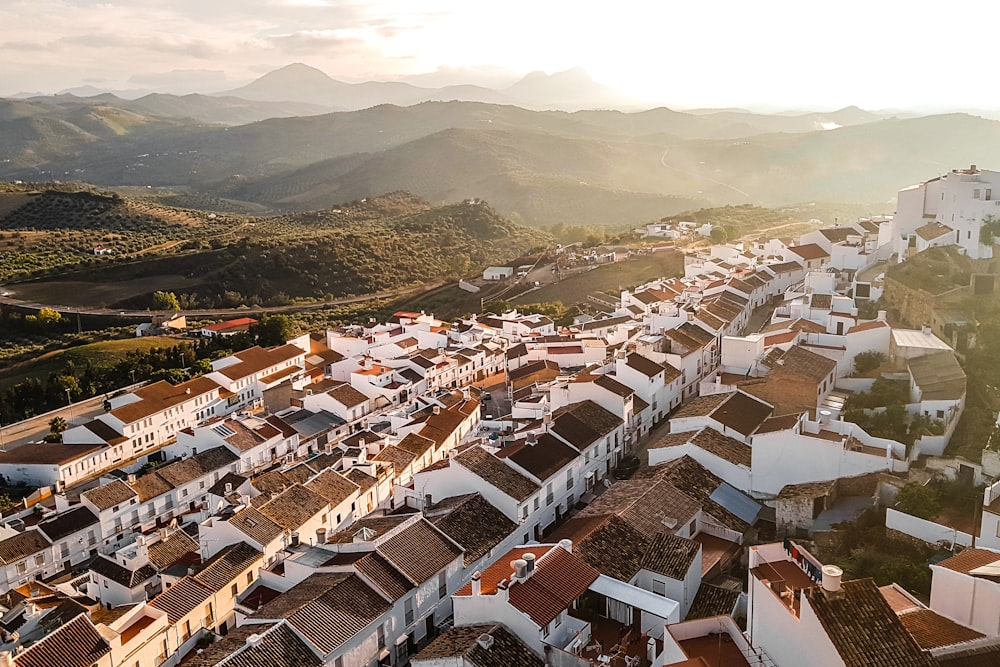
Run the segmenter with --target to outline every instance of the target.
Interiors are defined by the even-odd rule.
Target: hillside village
[[[0,665],[21,667],[138,665],[338,667],[386,666],[575,667],[876,665],[961,667],[1000,664],[1000,455],[985,452],[981,464],[944,455],[966,406],[967,383],[958,345],[938,320],[900,328],[878,307],[888,267],[934,245],[953,245],[974,260],[992,257],[993,186],[1000,174],[972,167],[900,191],[896,215],[847,222],[788,239],[729,242],[686,256],[683,277],[658,280],[606,296],[606,311],[560,327],[547,315],[513,310],[442,322],[429,313],[399,311],[387,319],[302,335],[272,347],[253,347],[211,362],[211,371],[181,384],[155,381],[113,396],[103,414],[65,430],[61,442],[36,443],[0,451],[0,476],[38,490],[0,521]],[[886,507],[886,529],[944,552],[931,563],[930,597],[868,578],[848,579],[842,568],[818,558],[820,537],[873,507]],[[895,508],[901,488],[944,478],[984,490],[975,525],[966,531]],[[664,239],[701,231],[657,222],[643,232]],[[900,400],[878,404],[890,384]],[[243,325],[208,327],[214,336]]]

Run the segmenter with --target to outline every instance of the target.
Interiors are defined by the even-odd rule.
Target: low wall
[[[919,518],[888,507],[886,514],[886,529],[896,531],[933,545],[944,543],[951,545],[971,546],[973,542],[973,536],[969,534],[935,522]]]

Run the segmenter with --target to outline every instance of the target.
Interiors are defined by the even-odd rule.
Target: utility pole
[[[73,420],[73,411],[71,398],[70,394],[71,390],[68,386],[65,390],[66,392],[70,418],[69,420],[69,424],[71,427]]]

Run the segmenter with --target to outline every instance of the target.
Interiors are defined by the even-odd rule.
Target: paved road
[[[434,289],[445,284],[443,281],[437,283],[361,296],[307,304],[267,307],[208,310],[194,310],[180,311],[181,315],[193,318],[204,318],[221,316],[244,315],[251,313],[289,313],[316,310],[339,305],[346,305],[376,300],[398,298]],[[100,309],[28,302],[13,297],[0,286],[0,304],[4,304],[37,311],[43,308],[50,308],[64,314],[77,314],[91,316],[136,319],[148,319],[154,311],[144,310],[132,310],[124,311],[104,308]]]
[[[37,442],[49,433],[48,421],[57,416],[61,416],[74,426],[82,424],[103,413],[104,396],[100,395],[50,412],[39,416],[0,428],[0,441],[6,451],[33,442]]]

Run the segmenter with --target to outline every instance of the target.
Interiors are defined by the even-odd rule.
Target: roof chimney
[[[226,482],[225,485],[225,492],[224,490],[225,495],[227,495],[231,494],[233,490],[233,486],[231,482]]]
[[[247,646],[255,647],[260,645],[263,639],[262,635],[255,633],[248,635],[246,642]]]
[[[568,539],[564,539],[559,541],[558,545],[567,551],[567,552],[572,553],[573,548],[573,544],[572,540]]]
[[[472,576],[471,585],[472,595],[477,596],[481,595],[481,572],[477,570]]]
[[[526,564],[526,572],[529,576],[534,571],[536,558],[535,554],[528,552],[530,553],[525,553],[522,557]]]
[[[494,640],[493,636],[487,633],[483,633],[477,638],[477,642],[484,650],[488,650],[492,647]]]
[[[519,558],[509,562],[513,570],[513,581],[518,582],[524,581],[527,577],[527,562],[523,559]]]
[[[295,547],[299,545],[299,532],[291,532],[290,546]]]
[[[436,405],[432,407],[432,414],[435,415],[439,415],[441,410],[440,406]]]

